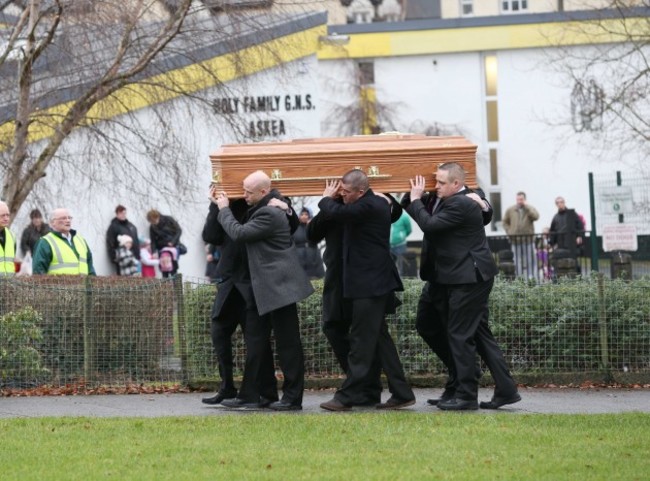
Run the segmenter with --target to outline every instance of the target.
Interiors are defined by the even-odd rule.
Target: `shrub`
[[[4,314],[0,319],[0,380],[3,385],[18,386],[30,385],[39,382],[48,374],[48,370],[43,367],[42,356],[36,347],[37,343],[42,342],[43,336],[40,326],[42,319],[37,311],[29,306],[18,311]]]

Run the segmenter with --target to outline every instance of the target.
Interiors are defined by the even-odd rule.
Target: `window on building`
[[[374,62],[359,62],[358,66],[359,68],[359,73],[360,85],[370,85],[374,84]]]
[[[485,57],[485,86],[486,96],[493,97],[497,95],[497,59],[495,55],[490,55]]]
[[[498,175],[498,164],[497,151],[494,147],[489,150],[490,168],[490,184],[493,186],[497,186],[499,182]]]
[[[501,4],[502,8],[501,9],[503,13],[517,13],[529,10],[528,9],[528,0],[502,0]]]
[[[487,124],[488,136],[488,141],[493,142],[497,142],[499,138],[498,118],[497,101],[487,101],[486,104]]]
[[[460,8],[461,16],[471,16],[474,14],[473,7],[473,0],[460,0]]]
[[[352,14],[352,22],[350,23],[371,23],[372,21],[372,12],[368,11],[357,11]]]

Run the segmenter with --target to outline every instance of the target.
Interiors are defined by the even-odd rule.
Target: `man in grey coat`
[[[304,271],[300,268],[287,217],[283,210],[276,207],[281,201],[274,198],[269,177],[261,171],[256,171],[243,180],[244,198],[250,207],[242,224],[236,220],[229,207],[229,199],[224,191],[217,196],[217,204],[219,208],[218,221],[232,241],[244,244],[242,268],[233,276],[235,285],[246,303],[246,325],[245,340],[247,351],[243,380],[237,398],[223,401],[222,405],[232,408],[251,408],[266,407],[280,411],[301,410],[304,385],[304,358],[301,341],[296,303],[312,294],[314,290]],[[270,340],[272,330],[274,334],[279,362],[284,376],[281,400],[268,404],[260,395],[260,373],[264,367],[264,353]],[[286,204],[278,206],[289,208]]]

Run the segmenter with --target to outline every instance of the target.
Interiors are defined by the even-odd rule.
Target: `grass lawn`
[[[0,480],[11,480],[297,480],[457,480],[461,481],[482,480],[645,480],[650,478],[650,414],[564,415],[526,415],[462,413],[427,414],[403,412],[318,415],[266,414],[236,414],[232,416],[157,418],[53,418],[0,420]]]

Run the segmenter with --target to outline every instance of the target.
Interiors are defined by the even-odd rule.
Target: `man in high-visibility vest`
[[[15,265],[14,263],[16,251],[16,247],[15,238],[8,228],[10,221],[10,212],[8,206],[5,202],[0,201],[0,276],[11,276],[15,274]]]
[[[52,231],[41,238],[36,245],[32,263],[34,274],[69,275],[95,275],[91,252],[86,241],[71,226],[72,218],[66,208],[58,208],[53,211],[50,220],[50,226]]]

